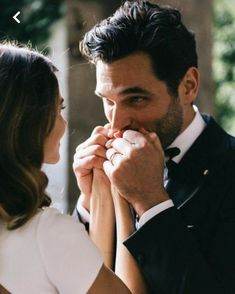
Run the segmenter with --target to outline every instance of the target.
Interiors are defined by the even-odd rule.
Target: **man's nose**
[[[112,113],[111,124],[111,128],[114,130],[121,131],[119,130],[129,129],[131,126],[131,120],[130,116],[128,112],[119,108],[114,108]]]

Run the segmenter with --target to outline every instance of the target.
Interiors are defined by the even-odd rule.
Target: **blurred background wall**
[[[51,36],[49,40],[48,39],[49,56],[54,63],[58,69],[57,77],[59,81],[60,89],[61,94],[64,99],[65,105],[69,104],[68,80],[69,62],[69,56],[67,48],[67,41],[68,37],[67,32],[67,24],[64,17],[59,20],[51,26]],[[67,130],[62,140],[60,150],[61,154],[61,158],[59,162],[55,165],[44,164],[43,169],[47,174],[49,178],[48,192],[53,198],[53,206],[66,213],[68,209],[67,193],[68,189],[68,165],[69,167],[68,149],[69,139]],[[68,107],[63,111],[63,116],[68,120],[69,116]]]
[[[79,56],[78,44],[84,33],[88,30],[97,22],[111,14],[120,4],[120,0],[20,0],[9,5],[9,0],[0,0],[0,38],[17,40],[23,43],[28,43],[49,55],[60,70],[58,75],[62,95],[64,96],[67,107],[64,114],[68,121],[68,130],[63,140],[61,148],[61,161],[53,166],[46,165],[43,167],[49,178],[48,192],[53,199],[54,205],[64,212],[73,210],[79,193],[72,170],[73,156],[76,146],[87,138],[95,126],[106,122],[103,113],[101,101],[94,96],[95,82],[95,69]],[[202,112],[211,112],[220,124],[230,133],[235,134],[235,36],[235,9],[234,0],[161,0],[152,2],[175,6],[181,10],[184,22],[195,32],[198,46],[199,64],[201,75],[200,93],[196,102]],[[11,18],[17,11],[20,11],[19,19],[22,21],[19,25]]]

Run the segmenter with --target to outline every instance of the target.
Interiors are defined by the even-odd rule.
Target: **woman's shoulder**
[[[70,215],[61,213],[58,209],[51,207],[48,207],[41,209],[36,216],[38,225],[38,233],[42,233],[42,232],[46,233],[51,234],[51,231],[56,232],[60,232],[62,233],[65,229],[67,232],[72,231],[82,231],[86,234],[85,228],[84,225],[77,221],[71,216]]]
[[[68,219],[72,218],[72,217],[66,214],[64,214],[56,208],[52,207],[44,207],[40,209],[39,209],[37,214],[36,215],[37,219],[38,217],[39,222],[46,221],[50,221],[55,220],[53,221],[65,219],[70,218]]]
[[[51,281],[60,289],[60,284],[63,290],[65,286],[72,289],[76,289],[76,285],[80,285],[81,291],[78,293],[86,293],[97,275],[103,263],[103,259],[94,243],[92,242],[87,233],[84,226],[79,222],[74,220],[71,216],[60,213],[57,209],[51,208],[47,208],[40,211],[37,233],[37,241],[42,260],[46,268]]]

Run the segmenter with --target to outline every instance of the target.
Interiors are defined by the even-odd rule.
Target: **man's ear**
[[[199,87],[200,75],[198,69],[194,67],[190,67],[187,71],[182,80],[180,83],[178,90],[179,91],[179,95],[181,98],[182,103],[186,105],[188,104],[192,104],[195,99],[196,99],[198,92]]]

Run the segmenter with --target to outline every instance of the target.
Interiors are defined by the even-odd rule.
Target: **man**
[[[96,93],[102,99],[106,116],[109,122],[108,126],[96,128],[89,139],[79,146],[75,157],[74,168],[78,183],[82,193],[78,206],[81,214],[85,207],[89,211],[93,167],[103,169],[111,182],[134,209],[138,218],[138,229],[124,243],[139,264],[151,293],[180,294],[235,293],[235,180],[235,139],[222,130],[210,116],[201,114],[193,104],[197,96],[199,83],[195,37],[181,22],[181,15],[176,9],[163,7],[143,1],[126,1],[114,15],[97,25],[86,34],[81,44],[81,51],[96,67],[97,80]],[[119,131],[121,135],[110,141],[111,133]],[[169,169],[164,168],[164,159]]]

